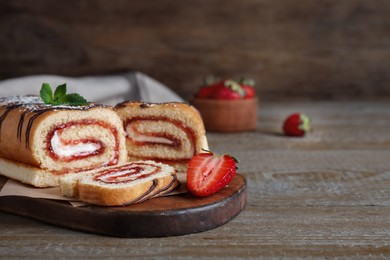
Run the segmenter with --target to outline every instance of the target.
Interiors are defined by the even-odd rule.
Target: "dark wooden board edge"
[[[32,198],[19,196],[8,196],[0,197],[0,210],[6,212],[38,220],[55,225],[80,231],[115,237],[140,238],[176,236],[206,231],[220,226],[227,223],[239,214],[246,207],[247,190],[246,179],[241,175],[237,173],[232,182],[237,184],[211,196],[218,196],[214,202],[212,198],[195,198],[190,194],[181,194],[169,197],[156,198],[152,201],[157,204],[159,200],[171,200],[177,198],[202,201],[202,199],[212,202],[196,207],[185,207],[168,210],[155,210],[151,209],[142,211],[120,210],[110,207],[102,207],[90,205],[82,207],[74,207],[65,201]]]

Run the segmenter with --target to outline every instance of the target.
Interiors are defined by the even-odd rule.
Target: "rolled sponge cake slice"
[[[175,169],[168,165],[151,161],[134,161],[126,164],[106,167],[95,170],[88,171],[81,174],[72,174],[65,176],[60,179],[60,188],[62,195],[69,197],[76,197],[81,201],[97,205],[112,206],[118,206],[141,202],[171,191],[179,185],[177,178]]]
[[[173,166],[179,171],[186,171],[188,162],[195,154],[199,153],[204,149],[208,150],[208,144],[204,125],[200,114],[195,108],[188,104],[179,102],[159,103],[151,103],[126,101],[118,104],[115,108],[123,122],[123,126],[126,134],[126,146],[128,153],[129,160],[152,160],[165,163]]]
[[[0,157],[4,159],[0,161],[1,174],[36,186],[37,182],[29,181],[30,177],[27,178],[23,175],[32,175],[41,174],[39,186],[53,186],[52,180],[46,182],[44,177],[58,179],[58,176],[71,172],[83,171],[100,167],[125,163],[127,159],[127,154],[125,146],[125,135],[121,120],[112,107],[93,104],[85,106],[52,106],[43,104],[38,96],[17,96],[17,97],[0,98]],[[23,167],[25,174],[21,175],[10,169],[13,161],[19,168]]]

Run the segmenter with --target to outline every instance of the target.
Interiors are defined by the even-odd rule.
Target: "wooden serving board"
[[[15,214],[39,220],[52,224],[72,229],[104,235],[118,237],[160,237],[181,235],[206,231],[222,225],[228,222],[240,213],[246,205],[247,189],[245,178],[238,173],[227,187],[209,197],[199,198],[188,193],[152,199],[148,201],[123,207],[106,207],[90,205],[79,207],[73,207],[66,201],[27,197],[23,196],[6,196],[0,197],[0,210],[6,212]],[[0,176],[0,189],[4,186],[7,178]]]

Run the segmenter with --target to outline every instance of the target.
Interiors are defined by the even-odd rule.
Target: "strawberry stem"
[[[215,154],[209,150],[202,148],[200,149],[208,153]]]
[[[231,90],[237,92],[242,98],[245,94],[245,92],[242,88],[240,84],[233,80],[226,80],[224,84],[226,88],[227,87],[231,89]]]

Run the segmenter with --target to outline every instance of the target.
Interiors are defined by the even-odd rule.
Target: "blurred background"
[[[120,73],[131,70],[136,70],[144,73],[168,86],[184,98],[193,96],[205,77],[212,75],[222,78],[235,78],[246,77],[254,79],[260,99],[278,99],[289,98],[319,100],[324,99],[373,99],[390,97],[390,1],[386,0],[187,0],[134,1],[126,0],[71,0],[63,1],[41,0],[0,0],[0,79],[37,74],[54,74],[68,76],[103,75]]]

